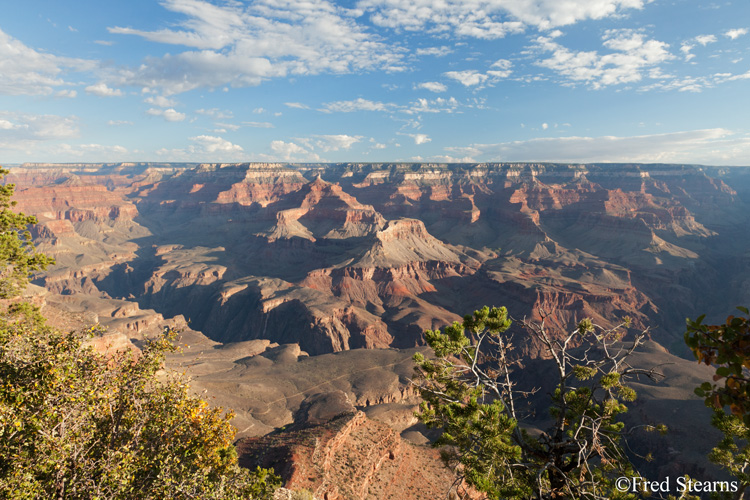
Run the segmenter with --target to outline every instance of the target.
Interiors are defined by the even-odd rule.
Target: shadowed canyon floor
[[[412,414],[417,400],[409,383],[413,353],[421,347],[423,330],[438,328],[483,305],[506,305],[514,317],[533,317],[541,309],[555,312],[554,322],[559,328],[585,316],[605,325],[629,315],[637,328],[650,325],[654,342],[641,357],[644,366],[664,364],[668,377],[662,385],[638,385],[641,397],[629,415],[634,423],[678,422],[670,437],[640,436],[636,452],[653,451],[660,462],[651,471],[662,475],[677,470],[700,474],[713,437],[704,431],[710,416],[691,390],[710,376],[693,362],[681,359],[684,319],[708,312],[708,319],[719,321],[736,306],[750,303],[750,237],[747,233],[750,169],[665,165],[481,164],[477,165],[389,164],[294,165],[278,164],[110,164],[106,165],[28,165],[12,169],[8,181],[16,183],[20,210],[40,217],[33,233],[39,249],[55,257],[59,264],[35,280],[34,298],[61,324],[68,326],[98,322],[110,327],[110,336],[97,342],[119,346],[139,342],[167,325],[182,329],[185,352],[170,358],[170,365],[184,367],[194,378],[194,387],[237,413],[235,424],[243,437],[262,436],[300,421],[303,408],[324,408],[318,397],[376,429],[391,429],[395,440],[428,441]],[[531,365],[543,362],[540,347],[520,339],[518,348]],[[535,384],[544,384],[544,367],[532,370]],[[320,471],[315,488],[333,480]]]

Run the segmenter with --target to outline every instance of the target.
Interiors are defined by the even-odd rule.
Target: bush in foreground
[[[168,332],[160,338],[146,344],[141,353],[130,350],[105,355],[86,345],[86,336],[75,332],[62,332],[48,326],[36,309],[25,303],[11,307],[0,316],[0,497],[12,499],[58,498],[83,499],[249,499],[270,499],[280,480],[271,471],[260,469],[252,472],[239,467],[233,442],[235,430],[230,423],[232,416],[191,394],[186,378],[162,370],[165,353],[173,350],[173,333]]]
[[[626,432],[620,417],[627,409],[625,404],[635,398],[635,393],[627,384],[628,380],[639,375],[655,378],[662,376],[654,370],[637,369],[628,364],[627,358],[645,339],[644,331],[629,342],[621,341],[628,320],[613,328],[602,328],[585,319],[569,332],[552,332],[545,326],[545,315],[540,323],[521,321],[525,334],[542,345],[549,360],[549,370],[557,385],[546,407],[538,409],[540,414],[550,413],[551,426],[533,435],[522,425],[525,411],[519,409],[521,402],[535,392],[523,392],[516,387],[520,368],[511,358],[512,346],[506,332],[511,324],[506,308],[484,308],[441,330],[426,331],[426,342],[434,350],[434,356],[414,355],[417,366],[417,385],[424,400],[419,417],[428,427],[440,428],[442,432],[435,446],[445,446],[442,459],[458,472],[461,478],[491,499],[541,500],[562,499],[633,499],[634,493],[618,491],[616,479],[637,475],[626,454],[623,439]],[[585,345],[586,349],[573,349],[573,345]]]

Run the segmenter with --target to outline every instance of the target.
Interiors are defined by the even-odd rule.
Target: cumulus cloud
[[[505,59],[500,59],[491,65],[489,70],[484,73],[476,70],[450,71],[443,74],[445,76],[459,82],[466,87],[476,86],[480,88],[487,84],[492,84],[501,79],[508,78],[512,72],[512,62]]]
[[[460,105],[458,101],[453,97],[447,98],[441,98],[439,97],[435,99],[428,99],[422,98],[418,99],[409,105],[401,109],[401,111],[407,114],[432,113],[439,113],[443,112],[450,113],[456,112]]]
[[[173,122],[177,122],[185,120],[186,116],[184,113],[179,112],[172,108],[166,109],[161,109],[151,108],[145,112],[152,116],[159,116],[163,117],[166,121]]]
[[[747,165],[750,161],[750,139],[747,135],[739,136],[726,129],[718,128],[660,134],[624,137],[611,136],[587,137],[539,138],[530,140],[488,144],[474,144],[468,147],[445,148],[451,153],[469,156],[479,161],[558,161],[579,163],[594,162],[692,163],[735,165]]]
[[[685,62],[687,62],[696,57],[691,51],[695,46],[691,44],[685,43],[683,43],[680,48],[680,51],[684,54],[684,58]]]
[[[361,0],[357,6],[369,13],[371,21],[378,26],[415,31],[420,30],[436,33],[443,33],[451,31],[456,35],[484,39],[497,39],[513,33],[521,33],[527,25],[546,30],[559,26],[569,25],[587,19],[600,19],[618,14],[631,9],[641,9],[648,0],[542,0],[535,1],[519,0]]]
[[[439,46],[441,47],[436,47],[420,48],[416,49],[416,55],[421,56],[428,56],[443,57],[453,52],[452,48],[445,46]]]
[[[663,42],[646,39],[642,32],[627,30],[608,30],[603,37],[603,46],[613,52],[602,55],[595,51],[572,51],[548,37],[540,36],[535,41],[535,49],[543,53],[552,53],[551,57],[537,61],[538,65],[552,70],[572,82],[579,82],[587,84],[596,89],[611,85],[638,82],[646,75],[658,75],[658,73],[648,73],[649,70],[675,57],[668,51],[669,45]]]
[[[418,133],[416,134],[401,134],[411,137],[416,145],[419,145],[428,143],[432,140],[429,136],[425,134]]]
[[[11,36],[0,30],[0,94],[11,95],[51,95],[56,87],[73,85],[61,76],[68,71],[87,71],[92,69],[96,66],[95,62],[82,59],[60,57],[36,51]]]
[[[733,40],[748,33],[748,29],[744,28],[740,28],[738,29],[731,29],[725,32],[724,35],[729,38]]]
[[[695,37],[695,41],[703,46],[705,46],[711,43],[715,43],[717,41],[717,37],[714,35],[700,35]]]
[[[120,89],[115,89],[108,87],[105,83],[102,82],[85,87],[85,90],[87,93],[101,97],[119,97],[124,95]]]
[[[475,70],[465,70],[463,71],[453,71],[445,72],[444,75],[459,82],[463,85],[468,87],[471,86],[475,86],[483,84],[490,77]]]
[[[273,153],[271,157],[276,159],[280,159],[286,161],[319,161],[320,157],[297,144],[292,142],[287,142],[280,140],[275,140],[270,143],[270,147]]]
[[[232,143],[218,136],[201,135],[199,136],[189,138],[202,152],[209,153],[233,153],[242,152],[243,148],[240,146]]]
[[[324,107],[319,111],[330,112],[345,112],[368,111],[387,111],[394,108],[394,104],[372,101],[361,98],[355,100],[345,101],[337,101],[325,104]]]
[[[413,85],[415,89],[424,89],[433,92],[438,93],[447,91],[447,86],[439,82],[423,82],[421,83]]]
[[[127,27],[108,27],[112,34],[139,36],[151,41],[187,47],[193,49],[159,58],[148,58],[138,67],[122,71],[115,77],[122,83],[150,87],[159,87],[168,95],[203,87],[213,88],[227,85],[235,87],[255,86],[270,78],[298,75],[328,73],[339,74],[373,70],[398,71],[403,69],[403,52],[389,46],[357,24],[354,18],[356,12],[323,0],[259,0],[248,5],[233,1],[218,5],[204,0],[164,0],[161,4],[167,9],[184,15],[188,18],[177,26],[148,31]]]

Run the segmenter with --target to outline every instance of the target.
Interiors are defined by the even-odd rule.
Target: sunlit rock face
[[[282,344],[295,343],[312,355],[357,348],[409,347],[422,344],[422,331],[443,326],[484,304],[508,306],[514,316],[534,316],[540,310],[556,310],[551,322],[560,327],[584,315],[606,324],[628,314],[636,326],[659,325],[653,335],[668,345],[679,340],[684,316],[748,302],[747,232],[737,230],[746,219],[750,175],[743,169],[715,169],[685,165],[445,164],[141,164],[47,165],[16,167],[8,179],[17,184],[18,209],[38,215],[40,223],[32,232],[42,250],[55,256],[59,264],[37,281],[58,294],[84,293],[105,298],[131,300],[168,318],[183,315],[193,328],[220,342],[265,339]],[[537,346],[524,346],[527,353],[541,355]],[[718,291],[707,298],[706,286]]]

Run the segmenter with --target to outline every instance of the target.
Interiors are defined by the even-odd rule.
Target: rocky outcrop
[[[405,500],[444,498],[454,486],[455,477],[451,471],[443,465],[436,450],[417,446],[402,440],[398,434],[384,424],[370,420],[361,412],[343,413],[326,423],[270,435],[263,438],[251,438],[240,440],[237,444],[241,465],[247,467],[273,467],[282,477],[286,488],[297,490],[308,489],[317,498],[331,500],[394,499]]]

